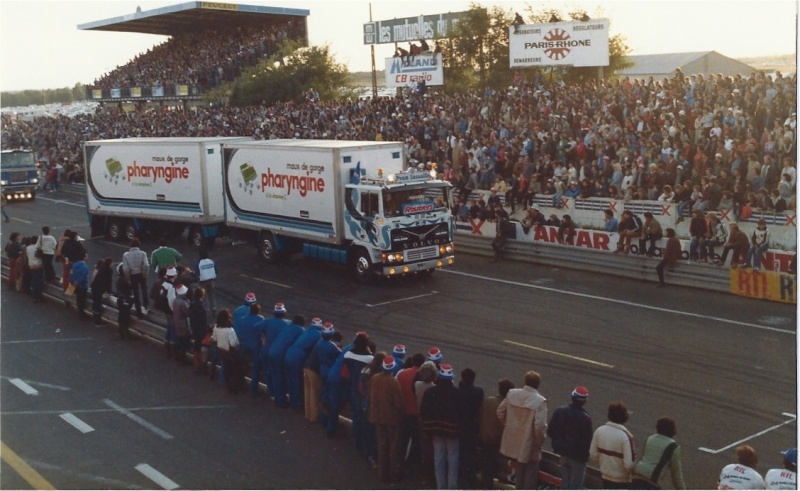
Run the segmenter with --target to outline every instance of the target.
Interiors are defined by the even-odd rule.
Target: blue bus
[[[39,170],[35,156],[33,151],[27,150],[2,150],[0,153],[1,158],[0,165],[0,190],[9,202],[30,199],[35,199],[36,191],[39,181]]]

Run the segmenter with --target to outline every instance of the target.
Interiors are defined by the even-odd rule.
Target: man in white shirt
[[[758,457],[756,451],[748,445],[741,445],[736,448],[737,463],[733,463],[726,466],[722,469],[719,479],[717,489],[724,490],[742,490],[765,489],[765,481],[755,469],[758,463]]]
[[[781,453],[783,456],[783,468],[777,468],[771,469],[765,474],[766,489],[789,490],[798,489],[797,482],[797,468],[796,464],[797,456],[797,448],[791,448]]]
[[[36,246],[42,250],[42,259],[44,266],[44,282],[52,282],[55,278],[55,273],[53,265],[53,261],[57,244],[57,240],[50,234],[50,228],[47,226],[42,226],[42,233],[37,240]]]

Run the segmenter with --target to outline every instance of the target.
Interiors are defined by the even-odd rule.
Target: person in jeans
[[[578,386],[571,392],[571,404],[557,408],[554,412],[547,429],[547,436],[551,439],[554,452],[560,455],[559,461],[561,470],[562,489],[582,489],[589,455],[589,449],[593,435],[592,421],[591,417],[583,407],[588,399],[589,390],[582,386]]]
[[[75,286],[76,304],[80,319],[87,318],[88,316],[85,311],[89,282],[88,254],[84,253],[81,259],[72,263],[69,276],[70,284]]]
[[[453,383],[454,376],[453,367],[448,364],[442,364],[439,368],[435,384],[424,392],[420,408],[420,420],[422,430],[432,438],[434,454],[434,467],[437,489],[458,489],[458,477],[461,428],[462,420],[462,397],[460,392]]]
[[[36,245],[42,249],[42,258],[44,265],[44,281],[49,283],[53,281],[55,277],[53,262],[57,245],[57,241],[50,233],[50,228],[47,226],[42,226],[42,233],[37,239],[37,243]]]
[[[748,250],[744,267],[748,268],[752,266],[754,271],[759,271],[761,264],[761,256],[766,252],[769,247],[771,236],[767,226],[766,220],[762,218],[758,220],[756,228],[751,235],[750,240],[751,244]]]
[[[130,283],[136,315],[140,320],[143,316],[143,309],[147,310],[149,303],[149,297],[146,279],[149,266],[148,258],[146,253],[140,249],[141,242],[137,237],[131,240],[129,251],[125,252],[122,257],[123,270]]]

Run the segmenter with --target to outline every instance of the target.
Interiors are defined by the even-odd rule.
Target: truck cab
[[[2,150],[0,154],[1,158],[0,165],[0,190],[9,202],[35,199],[37,189],[39,182],[39,171],[33,151],[17,149],[13,150]]]
[[[454,261],[453,235],[454,223],[450,210],[449,199],[451,185],[447,182],[435,179],[435,175],[428,171],[420,171],[412,169],[394,174],[362,177],[357,184],[353,183],[346,186],[348,204],[345,218],[348,225],[345,232],[354,245],[353,264],[357,276],[362,280],[372,275],[393,276],[421,272],[428,274],[442,267],[452,265]]]

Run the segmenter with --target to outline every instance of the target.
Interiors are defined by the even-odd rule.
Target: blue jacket
[[[253,353],[258,353],[261,346],[261,337],[264,333],[260,326],[264,319],[261,315],[255,314],[249,314],[246,316],[234,321],[234,330],[239,338],[243,350]]]
[[[319,369],[320,376],[323,382],[327,382],[331,366],[334,365],[341,351],[341,350],[332,340],[320,339],[313,349],[313,356],[319,359],[320,366]]]
[[[303,332],[303,327],[294,323],[290,323],[280,330],[276,338],[269,345],[268,358],[278,363],[283,363],[287,351],[293,344],[296,340]]]
[[[288,349],[285,358],[285,363],[290,367],[302,367],[306,359],[317,343],[321,338],[321,328],[312,326],[304,330],[304,331]]]
[[[259,327],[264,332],[265,338],[265,342],[262,348],[262,356],[268,356],[268,351],[273,341],[277,338],[279,333],[288,325],[289,321],[286,319],[275,317],[270,317],[262,321]]]
[[[74,263],[71,268],[69,277],[70,283],[75,284],[77,288],[85,290],[88,289],[89,283],[89,271],[88,266],[85,261],[81,260]]]

